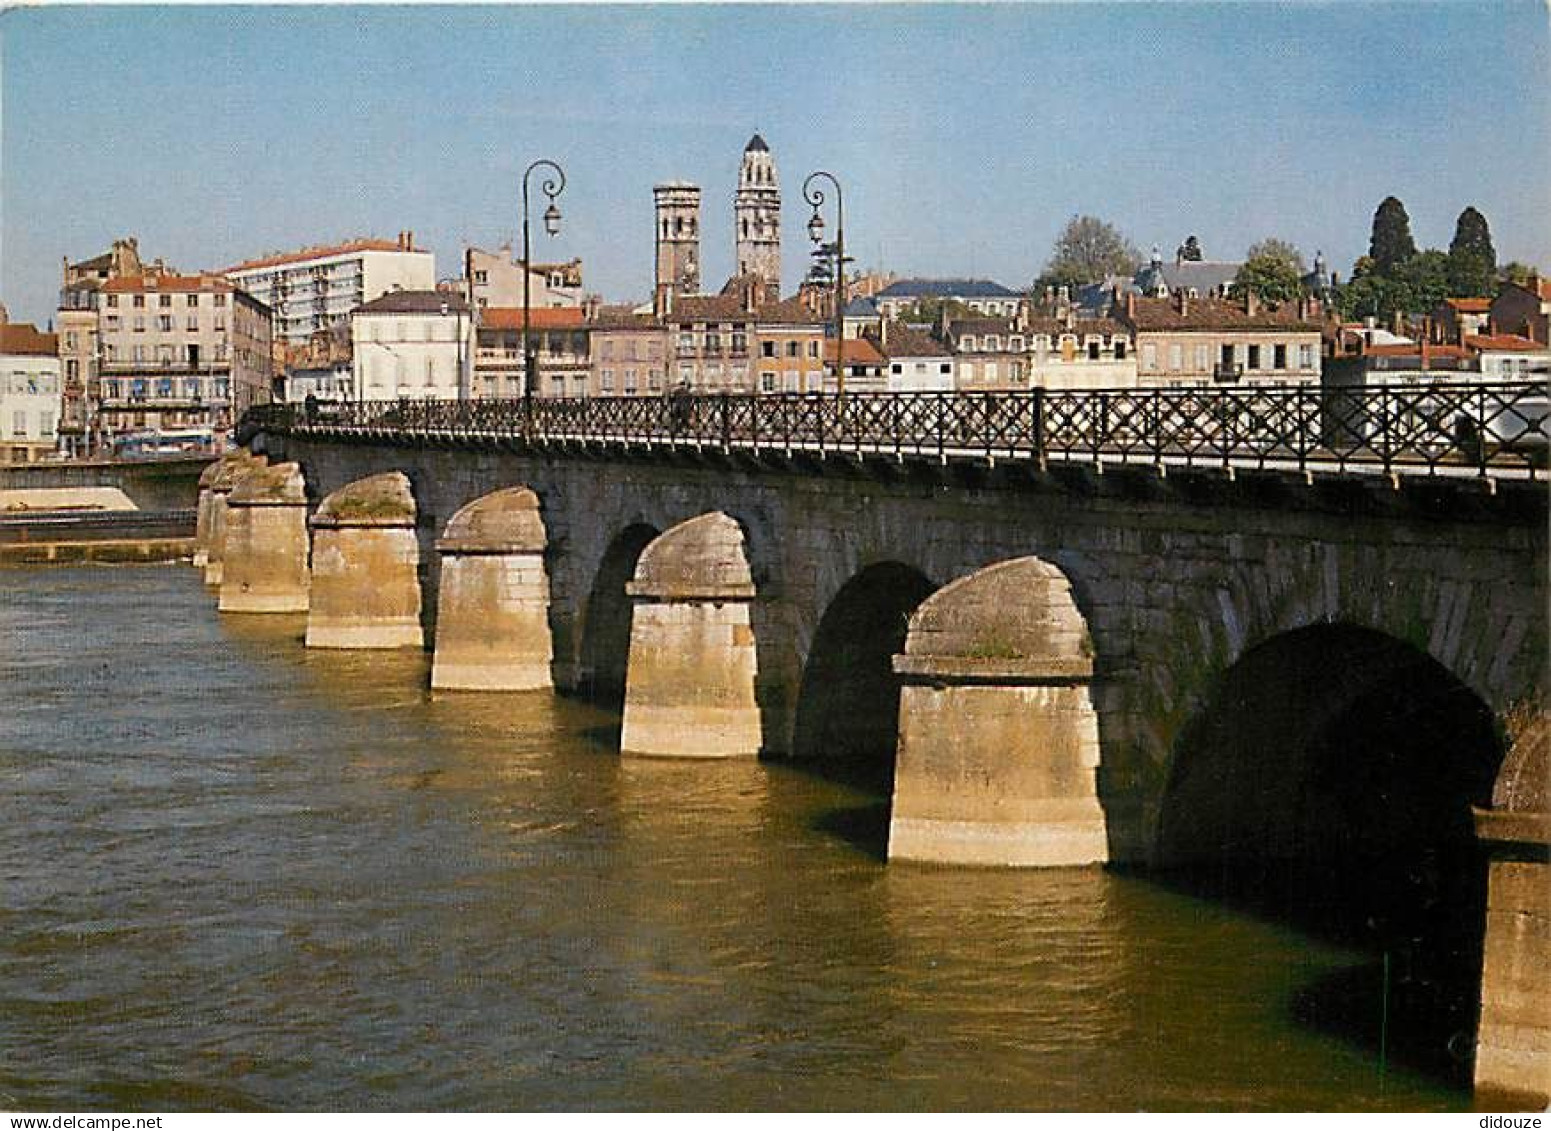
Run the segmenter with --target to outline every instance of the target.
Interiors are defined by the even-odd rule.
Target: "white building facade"
[[[431,290],[394,292],[362,305],[350,314],[354,386],[352,400],[378,401],[406,398],[467,399],[470,395],[475,344],[475,326],[465,299],[455,294]]]
[[[55,335],[38,332],[32,325],[0,323],[0,463],[35,462],[54,450],[57,444],[57,431],[62,409],[61,365]]]
[[[405,231],[394,241],[366,239],[325,247],[312,247],[245,262],[224,270],[223,275],[272,310],[275,339],[295,344],[305,342],[316,332],[345,324],[354,309],[392,291],[431,290],[436,282],[434,253],[413,247],[413,233]]]

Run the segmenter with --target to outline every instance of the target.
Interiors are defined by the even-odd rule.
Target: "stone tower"
[[[738,275],[757,275],[765,282],[767,291],[778,296],[781,282],[781,197],[775,163],[766,142],[757,132],[748,143],[743,153],[734,205],[735,241],[735,262]]]
[[[665,289],[680,294],[698,293],[700,289],[701,269],[700,242],[700,207],[701,191],[698,186],[684,182],[666,182],[653,188],[656,212],[656,263],[655,290],[660,296]]]

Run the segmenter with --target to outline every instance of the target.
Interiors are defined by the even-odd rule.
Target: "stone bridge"
[[[1499,862],[1545,875],[1545,790],[1512,803],[1502,782],[1544,776],[1542,689],[1547,658],[1546,497],[1540,483],[1184,471],[958,460],[452,442],[437,446],[296,432],[259,433],[254,450],[298,464],[313,508],[313,615],[339,630],[339,593],[372,587],[392,644],[434,645],[438,687],[557,687],[623,705],[621,748],[626,755],[782,757],[890,791],[890,859],[1030,866],[1105,863],[1208,876],[1214,894],[1253,900],[1274,888],[1292,910],[1352,898],[1352,919],[1403,924],[1447,907],[1439,953],[1479,963],[1485,893],[1473,824],[1513,807]],[[1493,866],[1493,912],[1508,919],[1487,946],[1487,998],[1476,1074],[1490,1085],[1540,1095],[1551,1067],[1551,1003],[1535,981],[1549,954],[1544,887]],[[348,575],[350,508],[370,527],[372,569]],[[375,499],[341,498],[346,486],[394,471]]]

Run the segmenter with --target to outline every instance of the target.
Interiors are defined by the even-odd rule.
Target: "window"
[[[974,335],[963,335],[960,340],[960,349],[967,352],[973,352],[976,348],[976,340]]]
[[[163,294],[159,296],[159,306],[165,308],[172,306],[172,296],[169,294]]]
[[[1158,369],[1157,362],[1157,350],[1156,345],[1149,343],[1142,346],[1142,353],[1143,369],[1149,372],[1154,372]]]
[[[106,295],[106,305],[110,308],[116,308],[118,305],[118,296],[113,294]]]
[[[12,435],[15,437],[23,437],[27,434],[26,421],[26,413],[22,410],[16,410],[13,414],[13,424]]]
[[[138,308],[143,308],[145,305],[145,296],[142,294],[137,294],[133,296],[132,303],[133,307]]]
[[[1087,355],[1089,360],[1096,361],[1100,359],[1101,343],[1096,339],[1090,339],[1087,345]],[[1177,363],[1174,368],[1180,368]]]
[[[988,381],[995,381],[998,377],[998,364],[994,361],[987,361],[984,365],[984,378]]]
[[[145,321],[144,316],[138,315],[134,317],[133,331],[138,332],[144,332],[145,328]]]
[[[734,332],[731,336],[731,349],[734,354],[741,354],[747,351],[747,341],[745,333],[741,332]]]
[[[705,351],[712,353],[717,353],[721,352],[721,337],[719,333],[715,332],[708,332],[705,336]]]
[[[1309,369],[1313,367],[1313,349],[1312,345],[1306,344],[1300,344],[1299,349],[1299,367],[1302,369]]]
[[[1261,368],[1261,347],[1257,344],[1252,344],[1248,346],[1248,355],[1247,368],[1257,370]]]
[[[799,343],[793,339],[786,342],[786,356],[789,358],[796,358],[800,356]]]
[[[678,347],[681,352],[692,352],[695,347],[695,341],[693,332],[681,332],[678,337]]]
[[[168,378],[163,378],[156,381],[156,397],[163,399],[170,399],[174,394],[174,383],[172,379]]]
[[[159,329],[163,332],[170,332],[173,327],[173,320],[171,315],[160,315],[158,321]]]
[[[199,304],[199,296],[195,293],[190,293],[186,295],[185,304],[188,307],[197,307]]]
[[[661,369],[651,368],[648,374],[648,388],[653,391],[660,391],[662,387],[662,373]]]
[[[1204,372],[1208,370],[1210,365],[1209,356],[1209,347],[1205,345],[1197,345],[1195,351],[1195,362],[1194,367],[1197,372]]]
[[[606,360],[612,360],[614,344],[611,339],[604,339],[600,346],[600,358]]]
[[[78,361],[74,359],[69,359],[66,363],[65,377],[69,380],[75,380],[78,376]]]
[[[770,371],[762,371],[760,377],[760,383],[761,391],[765,393],[773,393],[776,389],[776,377],[774,372]]]
[[[988,351],[999,351],[1001,347],[1001,340],[999,335],[987,335],[985,339],[985,349]]]
[[[768,358],[774,358],[777,356],[776,351],[776,342],[767,340],[761,343],[761,356]]]
[[[50,437],[54,435],[54,416],[52,411],[43,411],[40,415],[40,432],[43,437]]]
[[[903,371],[903,367],[901,363],[892,363],[891,368],[891,373],[897,375],[901,375]]]
[[[475,274],[474,280],[476,284],[483,284],[487,283],[487,271],[483,270],[477,270]]]
[[[142,345],[134,345],[133,361],[138,362],[144,362],[146,359],[146,348]]]
[[[226,328],[226,323],[223,315],[218,315],[215,317],[213,329],[217,331],[224,331]]]
[[[1122,339],[1116,339],[1113,344],[1114,352],[1114,356],[1116,360],[1124,360],[1127,355],[1127,343]]]
[[[218,308],[223,308],[226,304],[226,295],[223,293],[216,293],[213,297],[213,305]]]
[[[78,348],[78,340],[76,332],[66,332],[65,339],[65,344],[67,349],[74,350]]]
[[[637,371],[632,368],[626,368],[624,375],[624,381],[623,392],[627,395],[635,395],[637,391]]]
[[[191,313],[187,316],[186,323],[186,329],[190,332],[195,332],[198,328],[198,322],[197,315]]]
[[[951,363],[945,362],[939,364],[939,371],[941,375],[950,375],[952,371]]]
[[[1020,335],[1016,335],[1009,338],[1009,350],[1016,352],[1022,352],[1025,348],[1025,339]]]
[[[816,359],[820,357],[820,342],[817,340],[810,340],[808,343],[808,357],[811,359]]]
[[[1274,346],[1273,353],[1273,368],[1277,370],[1285,370],[1287,367],[1287,345],[1279,343]]]
[[[1183,347],[1179,344],[1171,344],[1169,348],[1169,368],[1173,371],[1179,371],[1183,369]]]
[[[118,315],[108,315],[105,320],[106,324],[106,329],[110,331],[116,331],[120,329],[120,320]]]

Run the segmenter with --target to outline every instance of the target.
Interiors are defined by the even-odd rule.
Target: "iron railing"
[[[965,393],[736,394],[635,397],[372,401],[313,405],[267,405],[250,410],[243,431],[403,442],[516,442],[529,445],[572,443],[707,447],[761,451],[1032,460],[1299,470],[1345,470],[1535,478],[1546,469],[1551,410],[1545,385],[1533,381],[1339,389],[1287,386]]]

